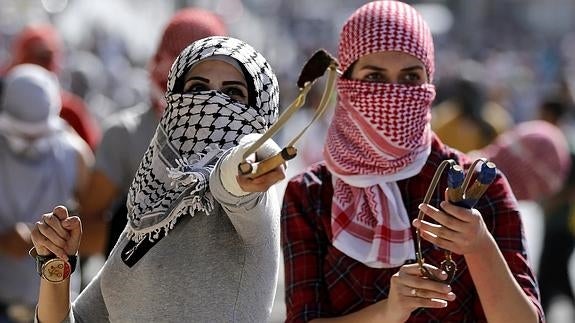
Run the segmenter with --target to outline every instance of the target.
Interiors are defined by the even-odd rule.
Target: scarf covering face
[[[223,150],[235,146],[244,135],[255,132],[262,133],[277,120],[279,97],[279,89],[277,80],[269,65],[261,54],[245,43],[236,39],[218,36],[205,38],[195,42],[183,50],[172,66],[168,80],[167,105],[151,143],[143,158],[129,191],[127,204],[128,212],[128,237],[137,243],[146,237],[152,241],[158,238],[162,230],[166,233],[173,228],[178,218],[185,213],[194,216],[197,212],[208,213],[213,209],[213,199],[209,191],[208,183],[209,175]],[[207,58],[222,55],[235,59],[245,69],[248,88],[253,87],[255,94],[254,106],[249,106],[239,103],[218,91],[203,91],[190,94],[181,94],[185,75],[193,65]]]
[[[431,149],[430,107],[436,93],[432,84],[410,85],[374,83],[341,78],[338,82],[338,101],[333,120],[329,128],[324,153],[327,166],[334,176],[334,195],[332,203],[332,221],[333,245],[347,255],[371,267],[378,268],[398,267],[416,256],[409,218],[396,182],[419,173],[426,161]],[[397,51],[409,54],[419,59],[425,67],[429,80],[434,76],[434,57],[432,36],[424,20],[413,8],[406,4],[394,1],[375,1],[362,6],[345,23],[340,37],[339,60],[342,70],[346,70],[362,56],[379,51]]]

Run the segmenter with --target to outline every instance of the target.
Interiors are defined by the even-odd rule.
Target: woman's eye
[[[407,73],[401,78],[401,82],[399,83],[410,85],[418,85],[422,83],[422,77],[417,73]]]
[[[368,74],[363,77],[363,80],[369,82],[386,83],[387,81],[385,77],[382,73],[377,72],[373,72]]]
[[[237,101],[244,103],[248,100],[246,100],[246,95],[242,89],[235,87],[229,87],[221,89],[221,92],[227,95],[231,98]]]
[[[190,84],[186,84],[186,86],[184,89],[184,93],[191,93],[210,90],[208,86],[202,83],[192,83]]]

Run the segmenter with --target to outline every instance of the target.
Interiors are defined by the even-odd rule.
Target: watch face
[[[42,267],[42,277],[47,280],[51,282],[61,282],[70,276],[71,272],[71,267],[69,263],[59,258],[55,258],[47,261]]]

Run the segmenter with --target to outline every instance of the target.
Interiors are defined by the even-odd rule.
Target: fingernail
[[[422,203],[418,205],[418,209],[423,210],[425,207],[426,206]]]
[[[447,295],[450,300],[454,300],[456,297],[456,296],[453,292],[449,292]]]

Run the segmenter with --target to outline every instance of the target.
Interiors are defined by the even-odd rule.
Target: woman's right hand
[[[68,255],[75,255],[79,248],[82,232],[82,228],[80,218],[76,216],[70,217],[67,209],[63,206],[58,206],[54,208],[53,212],[44,214],[40,221],[36,222],[31,234],[32,241],[38,255],[46,255],[53,254],[62,259],[68,261]]]
[[[419,265],[416,263],[402,266],[398,272],[391,277],[390,290],[386,303],[385,317],[392,321],[403,322],[408,319],[412,311],[420,307],[431,308],[442,308],[447,306],[447,302],[455,300],[455,294],[451,291],[451,287],[444,283],[431,280],[422,276]],[[437,268],[425,263],[426,267],[438,277],[446,279],[448,274]]]

